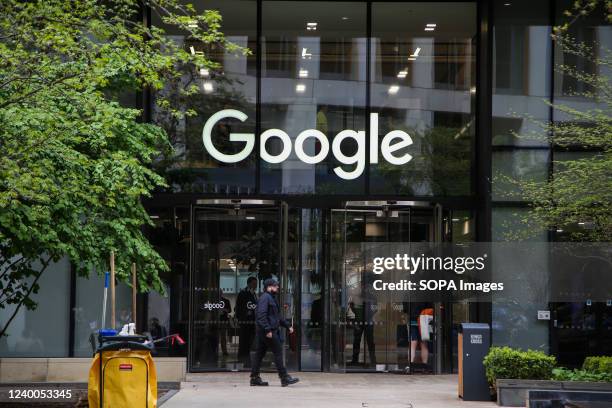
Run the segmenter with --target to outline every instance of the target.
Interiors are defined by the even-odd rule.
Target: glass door
[[[283,234],[287,233],[283,221],[284,206],[271,201],[255,200],[231,200],[230,203],[209,203],[195,207],[193,211],[194,234],[192,260],[191,299],[189,359],[190,371],[240,370],[249,368],[255,330],[254,321],[254,309],[264,280],[271,276],[281,281],[281,304],[286,305],[284,298],[289,285],[284,264],[286,253],[283,248]],[[271,361],[264,361],[264,367],[269,366]]]
[[[441,305],[430,302],[412,302],[409,297],[402,301],[395,301],[373,294],[369,289],[376,276],[372,273],[370,254],[374,247],[385,248],[384,244],[401,244],[401,248],[409,251],[412,243],[439,241],[441,237],[441,218],[435,217],[441,209],[437,207],[418,207],[396,204],[368,202],[361,204],[348,203],[345,209],[332,211],[331,219],[330,256],[330,280],[329,284],[331,299],[329,334],[330,348],[330,370],[335,371],[377,371],[434,372],[439,363],[437,359],[437,337],[441,330]],[[421,323],[429,320],[428,328],[420,328]]]

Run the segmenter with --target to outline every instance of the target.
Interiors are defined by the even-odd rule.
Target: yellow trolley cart
[[[157,404],[157,378],[155,366],[151,353],[153,345],[144,343],[148,339],[144,336],[99,336],[100,344],[95,353],[89,374],[88,389],[89,408],[155,408]]]

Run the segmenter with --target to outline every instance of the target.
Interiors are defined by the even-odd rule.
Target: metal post
[[[111,275],[110,277],[111,299],[111,328],[114,329],[116,328],[116,308],[115,310],[116,305],[115,298],[115,260],[114,251],[111,251],[110,256],[110,271]]]

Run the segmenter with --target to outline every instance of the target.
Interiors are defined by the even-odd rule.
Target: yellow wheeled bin
[[[145,344],[146,336],[100,336],[100,344],[96,351],[89,373],[88,390],[89,408],[157,408],[157,378],[155,366],[151,353],[152,345]]]

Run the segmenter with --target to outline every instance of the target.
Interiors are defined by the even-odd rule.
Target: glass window
[[[378,114],[378,141],[371,133],[369,142],[377,144],[382,153],[386,133],[397,130],[406,132],[412,140],[411,144],[393,153],[396,157],[411,155],[413,159],[402,165],[392,164],[382,158],[371,164],[371,192],[381,194],[403,194],[417,196],[469,195],[471,188],[470,177],[472,149],[475,131],[474,101],[475,91],[476,29],[476,4],[467,2],[437,3],[372,3],[371,78],[371,111]]]
[[[524,251],[512,251],[510,246],[500,245],[492,247],[492,280],[511,282],[504,287],[503,293],[492,295],[492,341],[494,345],[548,351],[549,339],[548,321],[538,321],[535,315],[537,310],[549,310],[548,302],[549,262],[546,230],[529,232],[530,227],[522,221],[528,209],[509,207],[505,208],[494,208],[492,212],[492,236],[494,242],[519,241],[528,241],[530,249],[529,256],[516,256]]]
[[[37,308],[33,310],[27,310],[23,305],[19,310],[10,325],[6,336],[0,338],[0,355],[4,357],[68,357],[69,337],[68,339],[69,327],[70,291],[70,263],[66,257],[59,262],[52,264],[44,271],[39,280],[40,291],[30,297],[37,303]],[[15,305],[7,305],[6,308],[0,310],[0,324],[4,325],[12,315],[15,309]]]
[[[557,42],[555,52],[555,66],[565,65],[573,68],[582,75],[592,75],[611,76],[611,68],[605,64],[597,64],[594,59],[606,56],[612,48],[612,24],[606,20],[607,13],[604,9],[605,5],[601,3],[593,12],[576,20],[570,26],[567,34],[574,40],[575,44],[583,45],[592,49],[589,59],[564,49]],[[585,82],[558,69],[555,73],[555,102],[563,104],[581,104],[583,105],[573,105],[582,111],[596,107],[594,101],[587,100],[581,93],[590,92],[597,94],[597,90]],[[556,22],[560,24],[566,22],[568,17],[564,16],[564,11],[573,8],[573,1],[563,0],[557,2],[557,9]],[[562,112],[555,112],[555,120],[563,120]]]
[[[492,214],[492,242],[521,241],[526,238],[531,241],[542,242],[547,242],[547,232],[544,228],[539,231],[529,231],[530,226],[523,222],[523,218],[529,209],[518,207],[502,207],[498,208],[494,208]]]
[[[274,158],[285,157],[283,161],[261,160],[261,188],[263,193],[304,194],[330,194],[365,193],[365,180],[366,141],[364,134],[338,139],[342,155],[332,155],[334,141],[341,130],[349,129],[357,132],[365,130],[366,67],[366,3],[325,2],[264,1],[262,5],[262,35],[261,124],[262,136],[270,135],[264,147]],[[281,136],[270,128],[282,130]]]
[[[525,199],[520,195],[519,187],[511,181],[534,181],[541,182],[546,181],[548,177],[549,159],[550,154],[548,149],[521,149],[519,150],[497,151],[493,152],[492,162],[493,174],[493,199],[501,201],[520,201]]]
[[[324,274],[323,229],[323,212],[319,209],[300,209],[300,215],[299,237],[301,241],[301,259],[299,263],[301,267],[301,332],[302,336],[301,343],[301,370],[321,371],[324,315]]]
[[[551,65],[551,35],[549,8],[549,3],[544,1],[536,2],[525,0],[519,0],[510,2],[495,1],[493,11],[495,24],[493,30],[493,64],[492,141],[494,145],[546,145],[546,138],[528,136],[531,132],[542,133],[536,121],[547,122],[550,116],[550,107],[544,102],[550,99]]]
[[[161,278],[165,284],[166,296],[162,296],[156,292],[149,292],[147,304],[146,322],[139,323],[139,329],[149,332],[154,339],[159,339],[171,334],[177,333],[184,339],[188,339],[189,266],[190,236],[190,211],[188,207],[163,207],[147,209],[150,215],[154,225],[145,227],[146,235],[156,249],[167,262],[170,268],[169,272],[162,274]],[[161,341],[156,344],[156,351],[158,356],[186,356],[186,346],[175,342]]]
[[[90,335],[94,332],[102,328],[110,328],[111,314],[110,287],[108,292],[106,324],[102,324],[102,311],[104,287],[104,276],[92,271],[90,278],[81,277],[77,277],[76,286],[76,295],[74,313],[75,322],[74,341],[74,357],[91,357],[93,350]],[[121,283],[116,285],[116,328],[119,329],[124,325],[133,321],[132,317],[131,288],[125,284]]]
[[[203,128],[206,121],[215,113],[224,109],[234,109],[248,115],[244,121],[228,118],[221,119],[213,126],[211,134],[212,143],[217,150],[226,155],[237,154],[245,148],[245,142],[229,142],[229,133],[255,133],[256,75],[255,53],[256,49],[257,17],[255,1],[223,0],[208,0],[203,2],[196,2],[195,7],[200,11],[207,9],[218,10],[223,17],[221,30],[230,42],[251,50],[251,54],[231,53],[213,45],[207,46],[194,41],[185,32],[166,27],[169,36],[175,41],[194,53],[204,52],[207,57],[220,64],[220,68],[212,70],[193,66],[180,67],[183,74],[180,82],[176,86],[162,91],[165,96],[170,98],[173,108],[183,111],[191,110],[196,113],[180,120],[160,112],[154,112],[155,120],[167,130],[174,148],[174,157],[166,162],[166,175],[172,191],[220,193],[234,195],[254,193],[255,187],[256,149],[245,159],[236,163],[224,163],[212,157],[203,146]],[[179,90],[196,84],[202,91],[196,95],[184,96]],[[153,26],[164,26],[155,14],[153,20]]]

